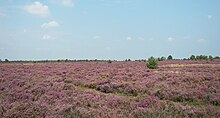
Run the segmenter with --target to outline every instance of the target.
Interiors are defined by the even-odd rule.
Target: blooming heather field
[[[104,62],[57,62],[35,63],[0,63],[0,117],[9,117],[13,118],[22,117],[47,117],[51,118],[58,117],[107,117],[111,118],[116,117],[180,117],[220,117],[220,60],[206,61],[177,61],[176,60],[159,62],[159,68],[153,70],[147,69],[144,62],[114,62],[110,63]]]

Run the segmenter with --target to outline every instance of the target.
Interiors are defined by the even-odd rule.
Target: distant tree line
[[[220,59],[220,57],[218,56],[214,57],[210,55],[208,56],[204,55],[200,55],[194,56],[196,55],[191,55],[189,59],[190,60],[209,60],[216,59]]]
[[[78,59],[80,60],[75,59],[73,60],[69,59],[65,59],[51,60],[37,60],[39,61],[31,60],[14,60],[10,61],[12,60],[9,61],[8,59],[3,59],[5,60],[0,59],[0,62],[30,62],[34,63],[39,62],[106,62],[111,63],[115,61],[118,61],[116,60],[106,60],[90,59]],[[164,56],[156,58],[154,57],[152,57],[158,61],[173,60],[207,60],[220,59],[220,57],[218,56],[212,57],[214,56],[208,55],[210,56],[204,55],[192,55],[188,58],[180,59],[176,59],[172,57],[174,56],[170,55],[166,57],[164,57]],[[145,59],[141,59],[137,60],[133,60],[135,61],[144,62],[148,61]],[[130,59],[126,59],[123,61],[128,62],[133,61]]]
[[[73,60],[69,59],[65,59],[51,60],[36,60],[38,61],[32,60],[14,60],[10,61],[7,59],[4,60],[4,61],[0,59],[0,62],[30,62],[34,63],[39,62],[105,62],[112,63],[114,61],[118,61],[116,60],[101,60],[95,59],[91,60],[87,59],[81,59],[79,60],[75,59]]]

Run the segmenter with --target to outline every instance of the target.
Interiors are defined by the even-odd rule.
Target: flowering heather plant
[[[157,69],[150,69],[146,68],[145,62],[132,61],[124,62],[115,62],[110,64],[106,62],[76,62],[72,63],[68,62],[32,63],[0,63],[0,117],[45,117],[49,118],[60,117],[105,117],[109,118],[114,117],[126,117],[130,118],[137,117],[220,117],[220,80],[220,60],[213,59],[215,60],[203,60],[199,61],[191,60],[168,60],[158,62],[159,68]]]

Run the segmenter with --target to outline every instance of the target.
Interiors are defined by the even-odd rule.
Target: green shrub
[[[158,68],[158,60],[156,58],[152,57],[150,57],[146,63],[146,66],[150,69],[154,69]]]
[[[171,56],[170,54],[167,58],[167,60],[173,60],[172,54]]]
[[[112,63],[112,61],[110,60],[108,60],[108,63]]]
[[[7,59],[5,59],[5,62],[9,62],[9,60]]]

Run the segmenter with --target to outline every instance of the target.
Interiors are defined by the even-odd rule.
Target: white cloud
[[[54,38],[47,34],[45,34],[44,36],[43,34],[42,40],[53,40]]]
[[[199,43],[205,43],[206,41],[206,40],[202,38],[197,40]]]
[[[25,29],[23,29],[23,33],[26,33],[28,31]]]
[[[100,36],[96,35],[98,36],[94,36],[93,39],[100,39],[102,37]]]
[[[208,19],[212,19],[214,17],[212,15],[208,15]]]
[[[38,16],[45,17],[49,15],[49,10],[48,6],[44,5],[41,3],[37,1],[33,2],[32,4],[26,5],[24,6],[24,10],[31,14],[40,15]]]
[[[175,39],[172,37],[168,37],[168,41],[171,42]]]
[[[62,4],[63,5],[69,7],[74,7],[74,4],[72,0],[60,0]]]
[[[132,38],[131,37],[127,37],[126,40],[132,40]]]
[[[150,38],[147,40],[152,41],[154,40],[154,38]]]
[[[50,21],[50,22],[42,24],[41,27],[42,28],[46,28],[44,29],[50,28],[59,27],[60,25],[58,22],[54,21]]]

